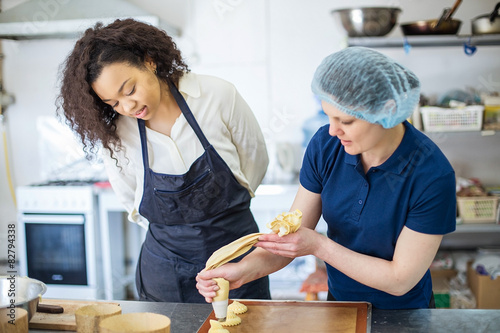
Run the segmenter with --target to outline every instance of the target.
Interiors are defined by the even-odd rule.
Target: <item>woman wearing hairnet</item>
[[[360,47],[351,47],[326,57],[317,69],[312,82],[312,90],[322,101],[323,109],[329,118],[329,124],[319,129],[307,147],[300,175],[300,186],[290,210],[300,209],[303,213],[302,226],[296,233],[281,237],[275,234],[267,234],[260,237],[256,250],[238,263],[229,263],[213,270],[203,271],[197,277],[197,287],[207,302],[211,302],[218,288],[211,278],[222,277],[230,281],[230,287],[234,288],[283,268],[297,256],[313,255],[326,262],[328,276],[329,300],[370,302],[375,308],[388,309],[434,308],[431,279],[429,267],[435,256],[444,234],[454,231],[456,222],[455,176],[454,171],[444,155],[432,141],[406,121],[419,102],[420,86],[418,78],[410,71],[391,59],[371,49]],[[321,214],[328,225],[327,236],[314,231]]]

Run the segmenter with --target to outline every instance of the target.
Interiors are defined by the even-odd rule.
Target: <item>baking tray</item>
[[[240,325],[225,328],[232,333],[238,333],[243,332],[247,333],[264,332],[283,333],[296,332],[321,333],[338,332],[360,333],[371,332],[371,304],[366,302],[295,301],[237,300],[248,307],[248,312],[238,315],[242,321]],[[198,333],[207,333],[210,328],[210,320],[216,320],[213,310],[198,331]]]

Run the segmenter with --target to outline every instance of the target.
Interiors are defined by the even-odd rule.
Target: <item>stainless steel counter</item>
[[[401,310],[382,310],[372,309],[372,315],[371,332],[389,333],[422,332],[427,333],[431,332],[456,333],[464,332],[485,333],[500,333],[500,310],[473,310],[441,309]],[[195,333],[212,311],[211,305],[207,304],[156,303],[132,301],[117,301],[121,305],[123,313],[140,312],[150,312],[162,314],[168,316],[172,322],[171,333]],[[28,332],[50,333],[57,333],[63,331],[32,330]]]
[[[411,332],[447,333],[451,332],[455,333],[462,332],[473,333],[500,332],[500,310],[470,310],[448,309],[431,309],[409,310],[380,310],[374,309],[372,312],[372,332],[396,333]]]

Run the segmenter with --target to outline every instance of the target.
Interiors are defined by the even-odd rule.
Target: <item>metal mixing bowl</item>
[[[47,288],[43,282],[26,277],[16,276],[8,276],[2,275],[0,278],[0,308],[9,308],[14,306],[17,307],[22,308],[28,312],[28,322],[36,312],[40,297],[46,292]]]
[[[401,8],[391,7],[361,7],[359,8],[352,8],[332,10],[331,14],[339,21],[347,33],[349,37],[368,37],[385,36],[393,29],[397,22],[398,16],[401,11]]]

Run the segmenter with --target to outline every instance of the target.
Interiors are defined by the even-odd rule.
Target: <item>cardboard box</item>
[[[450,308],[451,301],[450,300],[450,279],[457,275],[457,271],[453,269],[431,269],[431,274],[433,289],[434,296],[436,308]]]
[[[449,280],[456,276],[458,273],[458,271],[454,269],[432,269],[430,270],[433,283],[435,279],[444,278]]]
[[[477,306],[478,309],[500,309],[500,278],[497,278],[493,281],[489,275],[479,275],[472,267],[470,262],[467,269],[467,278],[469,286],[476,298]]]
[[[435,302],[436,308],[450,308],[450,289],[449,280],[445,278],[441,277],[439,278],[433,279],[432,284],[433,282],[433,291]]]

